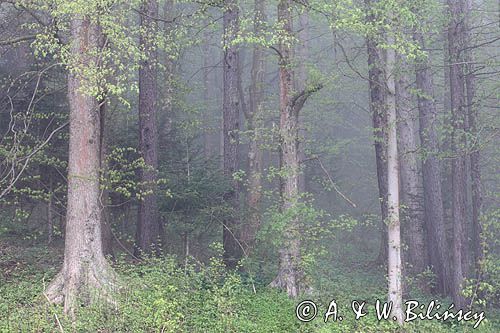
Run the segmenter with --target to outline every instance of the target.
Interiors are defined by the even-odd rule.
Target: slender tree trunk
[[[467,11],[465,34],[465,45],[466,72],[465,81],[466,85],[467,107],[468,122],[470,134],[472,140],[470,156],[471,187],[472,201],[472,223],[474,260],[477,272],[479,274],[481,260],[483,259],[484,252],[482,236],[481,235],[483,230],[481,221],[482,203],[482,187],[480,165],[480,139],[478,127],[478,109],[475,105],[475,90],[474,57],[471,47],[472,43],[470,39],[470,34],[469,30],[470,24],[470,13],[472,10],[472,0],[466,0],[466,13]]]
[[[388,261],[389,301],[393,303],[392,314],[397,320],[400,326],[403,322],[402,297],[402,276],[401,253],[401,242],[399,212],[399,173],[397,133],[397,122],[395,80],[395,50],[389,47],[386,51],[386,69],[385,73],[387,90],[387,119],[388,123],[387,148],[387,170],[388,190],[387,194],[388,216]],[[388,45],[394,45],[394,40],[391,33],[388,33],[387,41]]]
[[[306,66],[309,56],[309,14],[305,8],[304,10],[299,16],[300,29],[298,35],[299,43],[297,52],[299,64],[298,69],[298,74],[295,80],[296,88],[297,91],[301,91],[306,89],[308,72]],[[303,116],[299,115],[299,158],[301,169],[299,175],[299,191],[304,194],[307,190],[307,183],[305,162],[301,162],[306,160],[305,149],[305,144],[304,142],[306,134]]]
[[[422,187],[421,180],[418,168],[417,143],[417,126],[418,110],[413,107],[410,94],[408,89],[410,84],[407,75],[407,65],[404,59],[399,56],[400,68],[397,76],[396,89],[396,94],[398,118],[397,127],[398,132],[399,164],[401,176],[401,198],[404,208],[401,215],[403,219],[404,233],[408,247],[407,254],[407,259],[409,266],[408,272],[414,276],[423,272],[426,267],[427,253],[425,243],[425,232],[423,208],[421,205],[422,193],[421,191]]]
[[[467,268],[463,266],[463,253],[464,249],[463,236],[466,224],[466,178],[466,160],[464,152],[465,136],[465,127],[466,115],[465,111],[464,70],[463,44],[464,32],[465,27],[463,23],[465,13],[464,8],[464,0],[454,1],[448,0],[448,8],[450,15],[450,19],[448,31],[448,41],[450,68],[450,84],[451,106],[453,130],[452,143],[453,160],[452,163],[452,189],[453,195],[452,200],[453,230],[453,262],[452,295],[456,308],[463,308],[465,305],[465,300],[462,294],[461,294]]]
[[[429,256],[429,261],[436,276],[436,284],[435,291],[444,295],[448,294],[450,277],[449,268],[449,263],[446,248],[446,242],[441,182],[441,164],[438,155],[439,151],[438,134],[436,129],[437,115],[437,111],[434,96],[434,88],[431,69],[429,60],[425,59],[417,64],[416,73],[416,84],[418,91],[417,97],[419,114],[419,120],[420,128],[419,132],[422,149],[424,153],[422,165],[423,184],[424,194],[424,207],[427,241]],[[415,38],[422,48],[425,48],[423,37],[421,34],[416,34]]]
[[[239,232],[239,185],[238,181],[233,178],[233,174],[238,170],[239,140],[239,132],[240,102],[238,86],[239,82],[239,59],[238,48],[233,42],[237,35],[239,27],[239,10],[236,0],[226,0],[223,21],[224,31],[223,42],[224,48],[223,71],[223,137],[224,141],[223,150],[223,169],[225,177],[230,180],[231,188],[225,193],[224,198],[227,203],[232,207],[233,211],[231,215],[224,220],[223,233],[224,260],[227,267],[234,268],[241,257],[241,250],[238,238]]]
[[[256,45],[253,50],[253,55],[251,75],[251,81],[249,97],[249,109],[245,116],[246,117],[248,130],[252,131],[248,155],[249,165],[249,190],[247,198],[247,204],[249,211],[249,217],[247,223],[242,225],[241,240],[242,244],[247,252],[253,248],[255,241],[256,235],[259,229],[261,221],[261,215],[260,208],[262,197],[262,190],[263,152],[261,148],[262,125],[262,114],[264,95],[265,56],[263,46]],[[265,0],[255,0],[254,32],[258,37],[263,31],[263,27],[266,19],[265,12]]]
[[[139,70],[139,132],[140,150],[141,156],[144,160],[145,166],[140,173],[140,179],[144,186],[145,193],[140,199],[136,235],[136,242],[135,255],[139,256],[143,253],[157,252],[159,248],[160,232],[159,213],[157,199],[157,193],[158,145],[158,139],[156,123],[157,111],[157,52],[154,37],[157,32],[157,23],[155,19],[158,15],[158,4],[156,0],[145,0],[142,5],[141,12],[141,27],[144,31],[140,39],[140,44],[146,54]]]
[[[94,97],[82,94],[82,81],[87,79],[72,71],[68,78],[68,90],[70,109],[70,128],[68,173],[68,194],[65,241],[64,261],[62,269],[45,291],[45,295],[52,301],[58,303],[63,302],[65,312],[73,314],[80,304],[89,304],[94,302],[98,299],[111,299],[115,288],[115,277],[114,272],[105,259],[102,251],[101,230],[102,225],[99,200],[100,138],[100,110],[98,101]],[[87,17],[71,19],[71,34],[73,43],[71,49],[72,54],[79,59],[79,65],[84,67],[98,66],[96,56],[91,52],[97,50],[100,32],[97,26]]]
[[[370,108],[372,115],[372,120],[376,161],[378,188],[382,219],[381,226],[381,242],[377,262],[382,263],[386,262],[387,254],[387,226],[386,224],[388,215],[387,202],[387,160],[386,156],[387,136],[387,116],[385,108],[384,72],[382,67],[383,59],[383,53],[374,38],[368,36],[367,45],[369,74]],[[371,0],[366,0],[367,6],[371,6]],[[375,20],[374,16],[370,15],[369,20]]]

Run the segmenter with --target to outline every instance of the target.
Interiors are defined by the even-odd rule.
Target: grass
[[[500,332],[500,323],[497,317],[498,312],[490,311],[486,313],[486,319],[477,330],[472,328],[473,323],[442,322],[417,320],[400,328],[390,321],[376,319],[374,312],[375,299],[386,299],[384,269],[372,263],[373,252],[369,248],[362,250],[353,245],[334,243],[315,271],[315,286],[308,295],[292,301],[284,294],[268,288],[265,283],[251,284],[244,275],[225,271],[217,251],[206,266],[194,261],[186,266],[180,265],[174,257],[152,258],[140,264],[132,263],[121,257],[115,261],[114,266],[119,273],[124,287],[121,293],[117,296],[119,307],[114,310],[102,303],[80,309],[76,322],[71,322],[62,312],[61,307],[48,304],[42,296],[44,287],[54,275],[62,260],[60,247],[50,247],[32,242],[13,242],[12,238],[4,237],[0,239],[0,332],[222,332],[316,332]],[[318,314],[316,319],[307,323],[300,322],[295,316],[296,304],[305,299],[313,300],[317,304]],[[356,321],[351,306],[352,300],[367,301],[368,315]],[[338,315],[344,320],[324,322],[323,317],[332,299],[338,303]],[[424,303],[433,299],[428,295],[411,293]],[[448,300],[440,300],[445,306]]]

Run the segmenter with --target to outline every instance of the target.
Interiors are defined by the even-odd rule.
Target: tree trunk
[[[465,34],[465,44],[466,74],[465,78],[467,102],[467,111],[470,136],[472,140],[470,156],[471,185],[472,205],[472,234],[475,267],[477,271],[476,273],[479,274],[481,260],[483,259],[484,250],[482,237],[481,235],[483,230],[481,221],[482,203],[482,187],[480,165],[480,138],[478,128],[478,109],[475,105],[475,88],[474,59],[473,53],[471,47],[472,43],[470,39],[469,26],[470,28],[469,14],[472,10],[472,0],[466,0],[466,10],[467,12]]]
[[[423,209],[421,205],[422,194],[421,192],[422,186],[418,168],[417,135],[417,125],[418,111],[412,105],[411,96],[408,89],[410,84],[406,73],[407,65],[403,58],[399,56],[400,64],[400,68],[396,85],[396,94],[398,118],[397,127],[398,132],[399,164],[401,176],[401,198],[404,208],[402,212],[405,240],[408,246],[407,255],[407,259],[409,266],[408,272],[415,276],[421,273],[425,270],[426,266],[427,253],[425,245],[425,231]]]
[[[298,38],[299,42],[298,49],[298,59],[299,63],[298,68],[298,74],[295,80],[296,87],[296,91],[301,91],[306,89],[308,74],[306,65],[309,57],[309,13],[305,9],[299,16],[300,29],[298,33]],[[303,116],[299,115],[299,159],[300,163],[299,184],[299,190],[301,194],[307,192],[306,166],[304,161],[306,160],[305,149],[305,141],[306,132],[304,126],[304,121]]]
[[[292,23],[291,0],[281,0],[278,5],[278,21],[282,29],[282,34],[279,46],[280,58],[279,64],[280,100],[280,117],[281,171],[285,173],[282,192],[282,212],[293,209],[297,202],[299,194],[299,177],[298,124],[298,112],[294,108],[292,101],[294,80],[294,73],[292,67],[293,55],[288,39],[293,34]],[[297,219],[291,219],[286,226],[283,232],[283,244],[280,250],[279,273],[271,285],[286,291],[290,297],[297,297],[299,293],[300,236]]]
[[[239,68],[239,59],[238,48],[233,42],[238,33],[239,25],[239,10],[236,0],[226,0],[225,4],[226,8],[223,17],[224,34],[223,39],[224,46],[223,77],[223,169],[226,179],[230,180],[230,188],[224,195],[224,199],[232,208],[231,215],[224,219],[223,234],[224,261],[227,267],[234,268],[241,257],[241,250],[238,238],[239,233],[239,220],[238,216],[239,208],[239,182],[233,178],[233,174],[238,170],[239,140],[239,127],[240,103],[238,86]]]
[[[140,180],[143,185],[144,192],[139,203],[138,218],[136,232],[136,242],[135,255],[148,254],[159,250],[160,231],[157,193],[158,145],[158,140],[156,123],[157,111],[157,52],[154,37],[157,32],[157,24],[155,19],[158,15],[158,4],[156,0],[145,0],[142,5],[141,14],[141,27],[144,31],[140,38],[140,44],[146,56],[141,63],[139,71],[139,138],[140,152],[145,164],[140,173]]]
[[[387,254],[387,226],[386,224],[388,215],[387,204],[387,160],[386,156],[387,134],[387,116],[385,108],[385,96],[384,81],[382,65],[383,54],[382,50],[378,48],[378,44],[372,37],[367,37],[367,45],[369,74],[370,106],[372,117],[377,175],[379,198],[381,209],[381,242],[377,262],[382,263],[386,262]],[[371,0],[366,0],[367,5],[370,6]],[[369,20],[374,20],[373,15],[370,15]]]
[[[111,300],[115,286],[115,277],[114,272],[105,259],[102,251],[101,230],[102,226],[99,201],[100,137],[100,110],[98,101],[92,96],[84,95],[82,91],[83,81],[90,78],[86,78],[75,72],[70,72],[68,79],[68,90],[70,109],[70,136],[69,143],[67,215],[64,260],[63,266],[61,271],[47,289],[45,293],[49,300],[57,303],[64,302],[64,312],[73,314],[80,304],[86,305],[94,302],[99,299]],[[79,59],[79,66],[87,67],[92,66],[98,66],[98,59],[92,52],[98,49],[99,30],[96,24],[90,21],[89,17],[71,19],[71,34],[73,43],[71,49],[72,55]]]
[[[456,308],[463,308],[465,305],[465,299],[461,293],[467,269],[463,265],[463,253],[464,249],[463,236],[466,224],[466,179],[466,160],[464,152],[465,138],[465,124],[466,118],[465,109],[464,72],[463,41],[465,28],[463,19],[465,14],[464,7],[464,0],[454,1],[448,0],[448,7],[450,18],[448,33],[448,41],[450,68],[450,84],[451,106],[453,131],[452,138],[452,150],[453,154],[452,169],[452,189],[453,195],[452,199],[453,233],[453,262],[452,295]]]
[[[102,236],[102,242],[103,252],[105,256],[113,256],[113,243],[110,214],[109,209],[110,202],[109,189],[105,187],[101,190],[100,201],[101,206]],[[100,144],[100,171],[102,176],[107,178],[108,164],[106,159],[108,152],[108,132],[106,129],[106,103],[104,99],[100,106],[100,119],[101,123]]]
[[[399,177],[398,154],[397,131],[396,95],[395,86],[395,50],[389,47],[386,51],[386,68],[385,72],[387,91],[386,101],[387,103],[387,119],[388,123],[387,134],[387,176],[388,186],[387,190],[388,226],[388,259],[389,301],[393,304],[391,316],[395,316],[400,326],[403,322],[402,297],[402,278],[401,255],[401,242],[399,212]],[[388,33],[387,44],[391,46],[395,43],[391,33]]]
[[[261,147],[262,125],[262,114],[264,95],[265,55],[263,46],[259,45],[255,45],[253,51],[253,55],[251,75],[251,82],[249,98],[249,109],[247,114],[245,114],[248,130],[252,132],[250,142],[248,155],[249,165],[249,190],[247,198],[247,204],[249,211],[249,217],[247,223],[242,225],[241,242],[247,253],[253,248],[256,236],[261,223],[261,214],[260,209],[262,198],[262,187],[263,155]],[[258,37],[263,31],[263,26],[266,20],[265,13],[265,4],[264,0],[255,0],[254,32]]]
[[[422,165],[423,184],[424,194],[424,207],[426,231],[429,259],[432,269],[436,276],[436,282],[435,291],[444,295],[448,294],[450,277],[448,255],[447,257],[442,193],[441,184],[441,164],[438,155],[439,151],[438,134],[436,129],[437,111],[434,96],[434,88],[429,60],[425,59],[417,64],[416,73],[416,84],[418,91],[417,97],[419,114],[419,122],[420,128],[419,132],[422,149],[424,153]],[[415,38],[423,50],[425,47],[423,37],[421,34],[416,34]]]

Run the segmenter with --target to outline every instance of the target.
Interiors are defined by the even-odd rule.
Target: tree
[[[370,97],[370,109],[372,116],[372,120],[375,152],[377,176],[378,188],[381,211],[381,242],[377,262],[382,263],[386,261],[387,255],[387,229],[386,222],[388,217],[387,200],[387,168],[386,164],[387,128],[387,116],[385,108],[385,96],[383,62],[383,55],[376,37],[369,35],[366,40],[368,57],[368,73]],[[365,3],[370,13],[368,16],[368,22],[372,24],[376,21],[375,14],[371,13],[372,0],[366,0]]]
[[[248,130],[251,132],[250,145],[248,153],[249,167],[249,190],[247,198],[247,204],[249,211],[248,221],[242,225],[241,238],[242,246],[245,246],[245,251],[251,250],[255,242],[256,235],[259,229],[261,221],[261,215],[260,211],[262,198],[262,182],[263,160],[263,152],[261,147],[262,141],[262,119],[264,95],[265,58],[264,47],[258,44],[254,46],[251,73],[251,84],[249,90],[249,109],[245,114]],[[262,34],[266,18],[265,13],[265,0],[256,0],[254,11],[254,32],[257,37]]]
[[[464,233],[466,230],[466,202],[467,190],[466,183],[467,181],[465,147],[466,142],[465,129],[466,117],[464,63],[464,45],[465,31],[464,18],[466,14],[464,0],[454,1],[448,0],[448,8],[450,19],[448,29],[448,35],[449,71],[451,106],[453,132],[452,133],[452,151],[453,155],[452,166],[452,193],[453,245],[453,270],[451,294],[456,307],[462,309],[465,305],[465,300],[462,294],[462,290],[467,269],[464,265],[464,256],[466,249],[466,242],[464,245]]]
[[[408,68],[406,61],[402,56],[398,56],[399,67],[397,72],[396,89],[398,144],[399,152],[399,165],[401,177],[401,200],[404,207],[402,211],[403,224],[406,228],[404,233],[408,247],[407,254],[408,252],[409,273],[416,275],[420,274],[425,270],[427,262],[427,253],[425,243],[425,231],[423,209],[421,205],[422,193],[421,191],[422,187],[420,175],[418,167],[417,135],[417,126],[418,110],[413,107],[411,97],[409,92],[410,84],[407,74]]]
[[[92,78],[87,76],[86,68],[99,68],[99,58],[95,51],[99,49],[100,29],[96,22],[90,19],[90,15],[74,14],[71,20],[71,35],[72,39],[71,54],[77,61],[77,67],[72,70],[68,76],[68,96],[70,107],[70,127],[68,177],[68,196],[65,239],[64,261],[62,269],[45,291],[47,298],[56,303],[64,303],[64,311],[71,314],[79,307],[78,303],[90,304],[100,299],[111,299],[116,286],[115,274],[103,255],[101,237],[102,225],[99,200],[100,188],[99,174],[100,166],[100,137],[101,133],[100,106],[97,97],[86,94],[83,90]]]
[[[441,193],[441,164],[438,156],[439,150],[438,134],[436,129],[437,115],[437,110],[434,98],[434,87],[431,67],[428,57],[418,60],[416,67],[416,75],[417,101],[419,116],[419,134],[423,153],[422,164],[423,190],[425,220],[427,240],[429,255],[429,261],[436,276],[436,283],[435,290],[443,294],[447,294],[449,288],[448,284],[450,280],[449,266],[446,249],[446,242],[444,221],[443,214],[443,201]],[[414,38],[422,50],[425,49],[424,39],[421,33],[415,33]]]
[[[238,33],[239,27],[239,12],[238,5],[236,0],[226,0],[223,17],[223,46],[224,50],[223,59],[223,170],[225,178],[230,180],[230,187],[226,192],[223,199],[229,204],[232,209],[231,215],[224,220],[223,233],[224,263],[229,267],[235,267],[241,256],[241,252],[240,243],[238,239],[240,223],[237,214],[239,207],[239,182],[233,177],[238,168],[239,142],[239,132],[240,102],[238,86],[239,84],[239,55],[238,48],[234,41]]]
[[[280,91],[279,96],[280,104],[280,125],[279,129],[280,141],[280,171],[282,179],[281,194],[281,212],[292,212],[291,217],[283,231],[281,247],[279,253],[279,271],[271,286],[279,288],[287,292],[290,297],[297,297],[301,288],[300,254],[301,250],[300,231],[298,217],[293,212],[300,198],[299,187],[299,129],[298,124],[299,114],[309,96],[320,89],[323,85],[315,85],[298,92],[294,91],[294,79],[292,39],[293,34],[292,23],[292,0],[281,0],[278,5],[278,22],[280,30],[279,47],[277,51],[279,58],[279,73]]]
[[[157,112],[157,51],[154,39],[157,28],[157,23],[155,19],[158,15],[158,2],[154,0],[145,0],[142,5],[140,18],[141,22],[141,35],[140,42],[141,48],[144,53],[139,70],[139,143],[141,156],[144,160],[145,167],[140,171],[140,180],[144,186],[144,192],[139,203],[139,207],[136,234],[136,244],[135,255],[138,256],[142,253],[149,253],[153,250],[158,251],[160,236],[159,210],[157,200],[157,187],[158,149]]]
[[[396,86],[394,77],[395,71],[396,51],[393,49],[395,41],[392,32],[387,32],[387,43],[389,47],[386,49],[385,76],[387,91],[386,99],[387,107],[387,120],[388,124],[387,133],[387,195],[388,223],[387,227],[388,233],[388,269],[389,291],[389,301],[392,302],[392,314],[397,320],[400,326],[403,322],[402,297],[402,278],[401,255],[401,243],[399,211],[399,176],[398,150],[397,135]]]

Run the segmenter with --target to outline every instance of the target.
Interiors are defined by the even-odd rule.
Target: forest
[[[0,332],[270,332],[500,332],[500,1],[491,0],[0,0]]]

